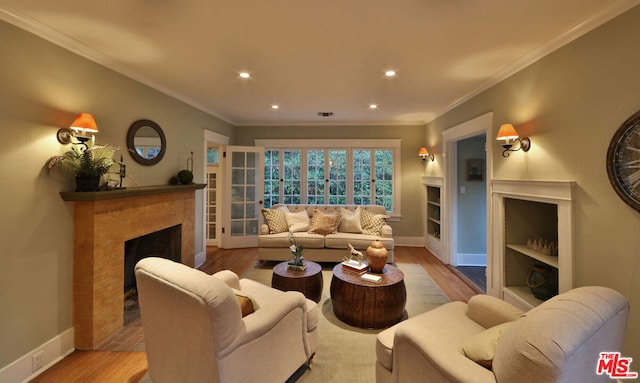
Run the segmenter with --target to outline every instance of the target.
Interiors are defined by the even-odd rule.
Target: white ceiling
[[[355,124],[421,124],[427,122],[546,54],[638,4],[640,0],[334,0],[319,1],[299,0],[123,0],[101,1],[73,0],[0,0],[0,18],[179,99],[235,125]],[[240,71],[249,71],[252,77],[246,81],[237,77]],[[396,78],[386,78],[383,72],[388,69],[397,70]],[[317,112],[333,112],[333,117],[319,117]],[[368,108],[371,102],[380,105],[375,111]],[[280,110],[271,109],[272,104],[279,104]]]

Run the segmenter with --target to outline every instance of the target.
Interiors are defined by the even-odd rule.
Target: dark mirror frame
[[[134,122],[129,128],[127,135],[127,145],[128,151],[134,161],[146,166],[150,166],[158,163],[163,157],[166,151],[166,139],[163,131],[158,124],[150,120],[142,119]],[[158,133],[161,141],[161,147],[160,151],[156,157],[152,159],[146,159],[139,155],[135,148],[134,139],[137,132],[141,127],[149,127]]]

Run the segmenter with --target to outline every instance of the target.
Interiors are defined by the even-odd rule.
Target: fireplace
[[[195,245],[195,190],[205,188],[203,184],[187,185],[146,187],[102,192],[64,192],[60,194],[65,201],[73,201],[74,212],[73,249],[73,305],[74,343],[76,349],[93,349],[122,328],[124,322],[125,242],[170,228],[178,227],[179,239],[173,239],[174,246],[179,246],[179,262],[194,267]]]

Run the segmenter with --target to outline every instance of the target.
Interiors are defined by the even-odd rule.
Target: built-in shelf
[[[423,183],[425,187],[426,195],[426,210],[425,215],[426,219],[425,226],[425,247],[431,252],[438,257],[441,257],[441,239],[442,229],[444,226],[441,221],[441,199],[442,177],[423,177]]]
[[[543,267],[548,269],[550,280],[557,284],[558,294],[570,290],[574,285],[573,224],[572,202],[574,182],[570,181],[511,181],[493,180],[492,184],[493,234],[493,248],[494,258],[492,266],[497,272],[492,273],[493,287],[492,293],[526,311],[544,302],[534,296],[532,290],[527,285],[528,277],[534,267]],[[557,243],[557,256],[543,254],[527,247],[528,241],[538,239]]]
[[[528,248],[524,245],[506,244],[506,247],[514,250],[529,257],[541,262],[547,265],[557,268],[559,267],[558,256],[549,256]]]

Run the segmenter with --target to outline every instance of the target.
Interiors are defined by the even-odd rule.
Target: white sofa
[[[293,291],[283,292],[247,279],[239,279],[236,274],[228,270],[209,275],[199,270],[166,259],[150,257],[137,262],[135,270],[150,378],[156,383],[193,382],[284,382],[313,356],[317,345],[319,310],[315,302],[305,298],[302,293]],[[248,310],[243,310],[249,303],[252,307]]]
[[[388,252],[387,263],[394,263],[394,242],[392,234],[392,228],[384,222],[376,235],[353,232],[344,232],[339,229],[345,225],[340,224],[336,233],[326,235],[311,233],[306,230],[293,232],[297,245],[304,247],[303,255],[306,260],[321,262],[340,262],[348,252],[348,243],[364,254],[367,247],[375,240],[381,241]],[[267,221],[261,226],[258,241],[258,260],[263,261],[283,261],[291,259],[292,255],[289,250],[290,243],[289,238],[289,231],[272,233]],[[376,205],[312,205],[301,204],[297,205],[273,205],[272,210],[284,207],[293,214],[305,211],[311,222],[315,209],[327,214],[339,214],[342,208],[352,213],[359,209],[378,216],[382,215],[386,216],[385,207]]]
[[[497,298],[485,295],[474,296],[468,303],[452,302],[402,322],[378,334],[376,349],[376,383],[395,382],[460,382],[488,383],[505,382],[532,383],[612,382],[607,374],[597,375],[596,370],[600,352],[621,352],[629,308],[627,298],[614,290],[603,287],[590,286],[577,288],[549,299],[526,313]]]

